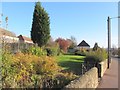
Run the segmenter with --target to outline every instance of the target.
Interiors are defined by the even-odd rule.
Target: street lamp
[[[108,26],[108,70],[109,68],[109,63],[111,63],[111,24],[110,26],[111,22],[110,20],[112,19],[119,18],[120,18],[120,16],[111,18],[108,16],[107,22]]]

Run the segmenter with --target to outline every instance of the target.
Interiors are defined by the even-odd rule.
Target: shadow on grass
[[[62,71],[64,72],[71,72],[77,75],[81,75],[82,71],[82,62],[78,62],[70,61],[63,61],[65,62],[61,62],[58,64],[62,67],[68,68]]]

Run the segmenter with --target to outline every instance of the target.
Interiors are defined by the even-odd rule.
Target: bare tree
[[[73,48],[77,46],[77,41],[75,37],[73,36],[71,36],[70,39],[72,43],[70,47],[71,48]]]
[[[3,14],[1,12],[0,16],[1,18],[0,23],[1,28],[2,26],[2,20]]]
[[[8,27],[8,15],[5,19],[6,23],[6,30]]]

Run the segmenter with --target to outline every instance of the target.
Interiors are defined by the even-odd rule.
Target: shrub
[[[3,53],[2,56],[2,63],[3,61],[2,70],[2,82],[3,88],[61,88],[67,84],[72,80],[76,78],[77,76],[72,73],[61,73],[61,69],[57,64],[54,58],[52,57],[45,56],[41,56],[39,57],[30,53],[28,54],[19,53],[13,54],[7,53]]]
[[[16,55],[12,55],[8,53],[6,53],[2,55],[2,60],[3,64],[2,69],[2,73],[3,87],[7,87],[7,88],[11,87],[15,88],[13,87],[27,87],[32,83],[31,87],[35,82],[31,79],[34,76],[32,75],[47,76],[53,76],[59,72],[60,68],[55,61],[53,57],[51,57],[43,56],[39,57],[35,55],[29,54],[17,53]]]
[[[87,51],[83,51],[77,50],[75,51],[75,55],[77,55],[86,56],[88,52]]]
[[[48,44],[45,49],[46,49],[47,53],[47,56],[56,56],[60,54],[60,51],[59,44],[55,42],[52,42]]]
[[[3,85],[2,86],[6,88],[13,87],[14,89],[14,86],[17,87],[16,83],[15,76],[19,71],[19,68],[16,68],[16,65],[18,65],[14,63],[15,59],[13,54],[10,54],[10,53],[6,51],[7,52],[3,52],[2,55],[2,83]]]
[[[24,49],[22,52],[22,53],[27,54],[27,53],[38,56],[44,56],[42,55],[46,56],[47,54],[46,50],[44,48],[36,47],[38,46],[32,47],[34,46],[30,47],[29,49]]]
[[[87,55],[85,59],[85,63],[88,63],[93,65],[94,66],[95,66],[100,62],[107,59],[107,53],[104,49],[100,49],[96,51],[90,51]]]
[[[79,76],[72,74],[74,73],[68,72],[70,73],[58,73],[55,77],[54,82],[57,82],[55,83],[54,83],[54,87],[57,88],[62,88],[66,85],[71,81],[77,78]]]
[[[43,76],[39,77],[38,75],[37,80],[38,82],[36,86],[38,87],[36,88],[41,88],[42,87],[47,88],[58,88],[56,89],[60,88],[59,89],[64,87],[66,85],[72,80],[76,79],[78,76],[77,76],[72,73],[59,73],[53,76]],[[40,87],[40,86],[41,86],[41,87]]]
[[[7,53],[6,52],[3,56],[3,68],[2,66],[3,86],[5,88],[22,88],[20,87],[27,88],[33,88],[37,87],[42,88],[56,88],[54,87],[60,88],[62,87],[75,78],[77,76],[71,73],[60,73],[61,69],[57,64],[54,58],[53,57],[43,56],[39,57],[35,55],[29,54],[17,53],[14,55]]]
[[[48,56],[56,56],[60,54],[60,50],[58,48],[54,47],[48,47],[47,49],[46,47],[47,55]]]

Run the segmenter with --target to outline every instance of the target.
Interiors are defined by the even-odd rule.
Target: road
[[[119,72],[120,68],[120,57],[119,59],[117,58],[112,58],[112,62],[109,69],[107,69],[103,77],[102,78],[102,79],[99,84],[98,87],[99,88],[118,88],[119,86],[119,90],[120,90],[120,82],[118,82],[120,79],[120,70]],[[119,73],[119,74],[118,75],[118,73]],[[119,80],[118,81],[118,79],[119,79]]]

